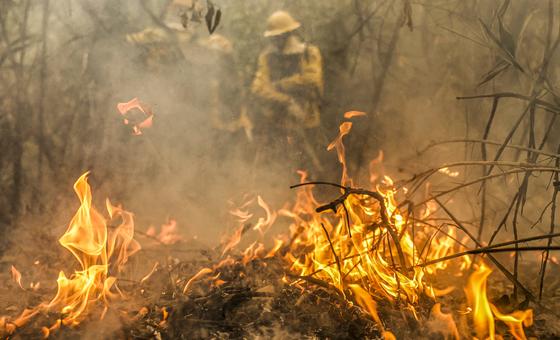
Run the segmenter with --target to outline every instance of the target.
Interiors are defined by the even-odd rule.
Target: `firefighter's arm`
[[[289,92],[298,88],[312,88],[317,90],[319,94],[323,94],[323,85],[322,62],[321,54],[318,48],[314,46],[309,46],[307,53],[306,60],[303,64],[301,73],[279,80],[275,85],[283,91]]]
[[[269,67],[267,61],[267,57],[265,53],[259,55],[258,68],[256,75],[252,84],[252,92],[256,95],[263,99],[277,104],[281,104],[288,105],[292,101],[290,96],[287,95],[278,91],[270,81],[270,72]]]
[[[161,43],[165,42],[168,37],[165,31],[160,28],[154,27],[150,27],[138,32],[126,35],[127,42],[136,45],[144,45],[148,44]]]

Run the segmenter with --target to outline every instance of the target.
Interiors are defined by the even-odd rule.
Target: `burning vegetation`
[[[0,339],[56,338],[189,339],[479,339],[556,339],[560,337],[558,194],[560,187],[560,143],[557,118],[560,113],[560,9],[554,1],[433,2],[340,0],[239,2],[187,0],[143,1],[120,6],[108,1],[69,0],[66,5],[26,0],[0,2],[0,149],[0,192],[10,193],[0,197]],[[69,195],[72,181],[78,202]],[[478,49],[464,48],[465,41]]]
[[[474,254],[488,254],[482,246],[479,252],[469,252],[467,244],[477,240],[458,224],[434,230],[439,208],[426,203],[418,212],[409,205],[397,203],[399,195],[405,197],[408,189],[386,176],[372,189],[354,189],[346,168],[343,139],[351,130],[352,122],[344,122],[340,128],[340,134],[328,147],[335,147],[342,169],[341,184],[307,180],[307,173],[300,170],[301,183],[291,187],[297,190],[295,202],[275,211],[258,195],[256,204],[264,213],[252,227],[250,221],[256,214],[249,209],[253,198],[230,212],[240,223],[239,228],[211,253],[205,253],[207,265],[176,260],[160,269],[158,261],[148,274],[125,289],[119,287],[118,277],[133,255],[142,249],[135,239],[133,215],[106,200],[107,220],[93,207],[92,192],[85,173],[73,185],[81,205],[58,242],[79,261],[80,267],[68,278],[62,270],[57,280],[58,290],[53,300],[25,310],[18,318],[1,318],[4,337],[31,335],[38,330],[26,324],[38,324],[58,315],[54,324],[40,327],[43,337],[76,331],[80,323],[93,318],[103,320],[113,301],[141,295],[148,303],[137,311],[121,307],[122,336],[181,336],[206,337],[228,332],[232,336],[265,335],[287,327],[292,337],[296,329],[284,320],[305,307],[319,310],[329,308],[329,318],[341,327],[346,320],[352,323],[332,332],[329,336],[374,337],[390,339],[413,336],[418,329],[447,338],[459,339],[472,332],[479,339],[494,339],[506,334],[516,339],[527,339],[524,329],[533,325],[533,310],[529,308],[507,312],[488,301],[487,281],[492,272],[483,256],[477,259]],[[174,233],[176,221],[163,225],[158,236],[153,227],[144,235],[157,241],[163,247],[181,241]],[[340,197],[321,205],[312,192],[315,186],[332,186],[341,192]],[[289,235],[275,235],[273,246],[265,246],[265,237],[280,217],[289,220]],[[463,289],[467,299],[461,305],[463,310],[454,310],[445,304],[445,297]],[[324,336],[316,318],[308,320],[305,328],[320,336]],[[237,247],[249,232],[258,238],[243,251]],[[247,330],[243,320],[255,312],[254,331]],[[21,286],[21,274],[12,266],[13,279]],[[197,332],[178,324],[200,323]],[[398,328],[398,322],[414,325],[408,332]],[[265,311],[242,306],[251,301]],[[162,279],[166,282],[163,287],[150,284]],[[505,244],[498,244],[491,248],[500,251]],[[402,314],[395,316],[389,309],[399,310]],[[312,335],[302,328],[301,336]],[[466,235],[459,240],[457,230]],[[164,289],[157,300],[157,289]]]

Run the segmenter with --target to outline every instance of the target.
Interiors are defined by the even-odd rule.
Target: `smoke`
[[[477,90],[479,79],[495,62],[496,54],[489,50],[477,19],[490,21],[499,1],[463,6],[462,11],[420,3],[413,5],[410,26],[401,24],[401,2],[381,4],[358,1],[214,1],[224,14],[216,32],[224,40],[213,41],[204,24],[191,18],[183,29],[179,10],[166,11],[167,2],[141,1],[130,2],[70,0],[50,2],[46,28],[42,20],[46,8],[33,3],[28,10],[27,34],[32,42],[22,61],[33,81],[23,93],[8,92],[2,103],[2,120],[8,129],[22,125],[12,139],[31,137],[22,144],[22,166],[18,169],[5,157],[0,162],[12,175],[21,170],[22,187],[12,189],[7,171],[2,184],[8,194],[19,189],[21,196],[7,194],[0,199],[7,208],[15,200],[21,213],[38,214],[57,211],[72,204],[71,184],[83,171],[92,170],[92,185],[99,198],[109,197],[135,213],[141,231],[174,217],[183,233],[212,241],[228,226],[228,201],[238,201],[246,193],[259,194],[276,209],[293,196],[287,186],[296,182],[298,164],[286,164],[291,160],[281,153],[263,158],[265,151],[242,127],[234,131],[217,127],[216,116],[230,122],[246,112],[249,118],[259,117],[259,107],[250,94],[250,84],[255,73],[257,56],[267,43],[262,35],[268,15],[277,9],[287,9],[302,23],[301,37],[322,49],[326,90],[322,108],[322,137],[309,140],[324,165],[322,173],[309,168],[312,178],[339,181],[340,171],[335,155],[326,151],[326,142],[335,138],[345,110],[366,111],[367,117],[356,117],[353,132],[345,140],[351,173],[358,177],[358,183],[367,183],[367,164],[383,150],[385,170],[394,177],[407,177],[422,168],[478,154],[460,144],[447,145],[417,158],[416,151],[431,141],[468,136],[479,139],[489,103],[457,102],[455,96],[490,91],[489,85]],[[538,48],[530,48],[531,37],[542,32],[541,25],[524,25],[524,13],[533,9],[531,23],[544,16],[543,7],[528,1],[514,4],[505,19],[513,34],[524,34],[519,50],[529,62],[540,57]],[[134,137],[115,106],[136,97],[154,111],[153,126]],[[512,103],[498,119],[496,140],[508,132],[501,130],[519,108]],[[45,84],[41,85],[40,66],[42,35],[46,35]],[[526,87],[511,71],[500,77],[520,88]],[[9,16],[7,34],[17,36],[21,27]],[[5,7],[14,14],[25,13],[25,6]],[[26,109],[13,104],[10,98],[28,102]],[[170,22],[179,30],[172,33],[161,25]],[[65,222],[61,219],[53,233],[61,231]],[[270,122],[270,132],[276,129],[275,122]],[[558,74],[558,64],[550,68]],[[196,2],[203,11],[206,4]],[[12,83],[21,84],[16,76]],[[44,137],[35,137],[39,130]]]
[[[414,2],[408,26],[402,1],[306,0],[254,0],[240,1],[214,0],[224,15],[214,35],[209,34],[202,17],[198,23],[191,14],[185,28],[179,10],[166,11],[169,1],[59,0],[44,0],[0,3],[3,39],[0,45],[0,149],[0,242],[9,244],[0,268],[31,268],[24,276],[48,275],[52,289],[56,272],[70,261],[56,243],[78,205],[71,184],[88,170],[97,208],[103,206],[105,197],[134,213],[137,230],[144,231],[174,220],[186,240],[196,239],[213,248],[235,226],[229,211],[259,194],[274,212],[296,196],[288,187],[300,181],[296,170],[309,170],[310,178],[338,182],[342,173],[335,153],[326,151],[327,143],[335,138],[345,111],[365,111],[366,117],[354,117],[352,131],[344,140],[351,175],[359,186],[368,186],[370,161],[377,158],[374,167],[398,181],[440,164],[467,159],[480,159],[480,145],[460,143],[445,144],[417,153],[434,141],[466,138],[481,139],[492,105],[491,101],[457,101],[456,96],[505,91],[530,92],[532,83],[511,68],[483,86],[476,86],[499,60],[499,54],[480,26],[480,21],[496,25],[496,12],[502,1],[450,2],[439,7],[432,1]],[[269,149],[254,138],[256,132],[238,118],[260,119],[261,110],[249,91],[260,51],[269,43],[262,35],[268,15],[281,8],[290,11],[303,25],[299,33],[306,42],[320,47],[324,64],[325,93],[321,109],[321,132],[308,138],[324,169],[304,168],[280,141]],[[545,52],[541,43],[547,16],[545,4],[528,0],[513,2],[504,20],[517,41],[517,57],[527,65],[527,74],[538,68]],[[489,186],[487,225],[499,222],[521,178],[510,178]],[[117,109],[117,104],[137,98],[154,113],[153,124],[136,136]],[[478,187],[450,199],[449,207],[463,221],[476,226],[480,207]],[[505,102],[499,107],[489,140],[503,141],[525,103]],[[550,177],[540,176],[531,187],[523,221],[534,221],[541,212]],[[458,167],[459,178],[441,175],[420,190],[428,195],[430,189],[454,184],[482,173],[478,168]],[[560,64],[557,52],[550,60],[550,86],[559,91]],[[142,253],[134,270],[138,278],[152,266],[152,253]],[[552,116],[539,114],[535,121],[537,135],[543,135]],[[110,314],[102,329],[109,335],[121,324]],[[559,135],[552,133],[542,150],[555,153]],[[528,138],[526,126],[512,137],[512,144],[524,144]],[[508,148],[503,159],[522,160],[526,155]],[[272,325],[268,336],[280,337],[292,336]],[[263,133],[275,134],[279,122],[269,121]],[[281,221],[271,230],[285,233]],[[61,257],[53,263],[48,261],[54,252]],[[87,327],[98,330],[99,323],[89,323]],[[205,1],[196,4],[204,11]],[[33,265],[40,257],[42,266]]]

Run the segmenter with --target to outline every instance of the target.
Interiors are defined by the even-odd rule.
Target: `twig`
[[[483,181],[481,187],[481,208],[480,223],[478,233],[478,239],[481,239],[482,237],[484,227],[486,211],[486,181]],[[495,115],[498,107],[499,102],[499,98],[494,98],[491,111],[484,132],[482,140],[487,140]],[[487,152],[485,143],[481,143],[481,153],[483,161],[487,161]],[[483,166],[482,173],[483,177],[487,172],[487,167]]]
[[[538,251],[543,251],[560,250],[560,246],[527,246],[525,247],[511,247],[501,248],[487,247],[470,250],[463,252],[454,254],[438,259],[433,260],[415,265],[418,267],[424,267],[428,266],[460,257],[468,255],[483,254],[499,253],[506,252],[513,252]]]
[[[518,281],[516,277],[511,273],[496,259],[492,255],[488,254],[488,257],[501,272],[513,283],[515,287],[519,287],[523,291],[527,298],[537,303],[538,302],[533,294]],[[482,244],[465,228],[459,222],[456,218],[439,200],[435,199],[435,200],[446,213],[454,220],[457,225],[457,227],[461,229],[478,247],[482,248]]]
[[[342,270],[340,260],[335,250],[328,232],[325,227],[323,223],[321,223],[322,228],[325,233],[326,236],[330,246],[332,253],[335,258],[339,273],[341,279],[340,283],[342,287],[343,284],[343,282],[342,280],[344,276],[342,272]]]
[[[514,98],[526,101],[534,100],[531,97],[511,92],[501,92],[503,93],[498,93],[482,95],[468,96],[460,96],[455,98],[458,100],[464,100],[486,98]],[[560,108],[559,106],[540,99],[534,99],[535,104],[542,107],[547,109],[548,111],[553,113],[560,114]]]
[[[509,206],[505,214],[497,228],[496,228],[489,241],[489,245],[491,245],[493,241],[501,229],[501,228],[505,226],[508,218],[517,199],[518,195],[518,193],[516,193]]]
[[[415,182],[413,187],[408,191],[408,197],[412,196],[416,192],[417,192],[422,185],[424,183],[432,176],[437,173],[442,169],[463,166],[498,166],[517,167],[524,168],[539,167],[540,165],[532,163],[494,160],[495,161],[464,161],[449,163],[445,163],[441,165],[424,171],[418,174],[416,174],[410,179],[402,182],[407,183]],[[404,201],[403,203],[399,204],[399,207],[403,206]],[[485,180],[484,177],[481,177],[482,180]],[[522,171],[525,172],[526,170]]]
[[[338,187],[344,190],[344,192],[340,197],[329,203],[316,208],[316,212],[320,213],[324,211],[331,210],[336,213],[337,206],[344,203],[348,196],[353,195],[364,195],[369,196],[377,200],[380,206],[380,213],[382,221],[394,242],[398,255],[401,266],[406,270],[407,266],[406,265],[404,254],[400,245],[399,238],[392,226],[389,220],[383,196],[377,192],[365,190],[366,189],[356,189],[339,185],[334,183],[324,182],[307,182],[292,186],[289,188],[295,188],[306,185],[322,184],[334,186]]]
[[[442,191],[420,202],[415,204],[415,207],[422,205],[434,199],[445,195],[471,185],[476,184],[484,180],[505,176],[518,173],[523,173],[529,170],[529,168],[520,168],[518,169],[514,169],[500,173],[486,176],[478,178],[462,184],[456,186],[450,189]],[[530,169],[533,171],[546,172],[550,172],[555,173],[560,172],[560,168],[550,167],[535,167]]]
[[[552,197],[551,215],[550,222],[550,235],[552,236],[555,229],[556,207],[556,203],[560,185],[554,185],[554,191]],[[549,256],[549,250],[547,249],[543,257],[541,268],[540,276],[539,289],[539,301],[542,297],[544,285],[544,281],[546,270],[546,268]],[[555,173],[554,178],[556,183],[558,183],[560,178],[558,173]],[[548,239],[547,247],[551,247],[552,237]],[[560,159],[556,159],[556,165],[559,166],[560,164]],[[560,143],[558,149],[560,152]]]
[[[303,276],[297,275],[290,273],[286,273],[286,276],[297,279],[303,280],[308,282],[322,287],[329,290],[333,290],[339,295],[342,297],[346,297],[345,296],[342,291],[338,288],[326,282],[311,276]]]
[[[417,154],[422,154],[433,147],[445,144],[456,143],[479,143],[491,145],[501,145],[504,143],[491,140],[481,139],[452,139],[448,140],[444,140],[436,142],[433,142],[427,145],[424,149],[417,151]],[[539,150],[534,148],[529,148],[524,146],[518,145],[512,145],[508,144],[505,148],[519,149],[517,150],[528,151],[545,156],[548,156],[554,158],[560,158],[560,154],[557,154]]]

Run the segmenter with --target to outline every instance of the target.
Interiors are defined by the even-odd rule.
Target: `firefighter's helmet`
[[[302,25],[292,17],[288,12],[284,11],[276,11],[268,18],[267,23],[267,28],[264,34],[265,37],[269,37],[281,35],[295,30],[299,28]]]

